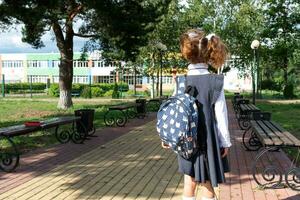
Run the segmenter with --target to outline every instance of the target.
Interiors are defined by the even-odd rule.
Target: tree
[[[300,31],[299,27],[300,21],[300,6],[299,1],[295,0],[265,0],[264,8],[265,18],[264,31],[262,35],[264,41],[268,47],[268,55],[265,59],[273,63],[274,68],[280,69],[283,71],[284,91],[290,87],[289,85],[295,83],[289,83],[289,74],[294,73],[293,66],[297,53],[299,49],[300,35]],[[288,94],[285,91],[284,94]]]
[[[35,48],[40,48],[44,46],[41,37],[48,31],[53,31],[55,36],[56,44],[59,50],[61,57],[61,62],[59,68],[59,75],[60,97],[58,104],[58,108],[66,109],[72,106],[71,92],[73,75],[73,39],[75,36],[92,38],[100,43],[103,48],[109,50],[121,50],[127,59],[136,51],[140,45],[144,45],[143,38],[138,38],[152,30],[147,28],[152,23],[156,23],[160,12],[156,12],[151,16],[151,12],[156,10],[161,11],[159,5],[167,5],[168,1],[152,3],[154,1],[146,0],[141,1],[133,0],[122,0],[118,1],[110,0],[97,1],[89,0],[68,0],[64,1],[58,0],[45,1],[39,0],[3,0],[0,4],[0,17],[1,25],[7,25],[22,24],[22,40],[30,44]],[[75,31],[74,24],[74,23],[82,23],[79,29]],[[137,20],[140,14],[142,15],[141,20]]]

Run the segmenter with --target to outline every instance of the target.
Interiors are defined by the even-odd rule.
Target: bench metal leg
[[[71,136],[69,130],[61,130],[60,132],[59,127],[58,125],[55,129],[55,134],[56,138],[60,143],[64,144],[69,142],[71,138]]]
[[[252,167],[252,173],[253,177],[256,182],[261,188],[268,189],[282,188],[287,186],[296,191],[300,191],[300,168],[296,166],[297,164],[297,159],[293,162],[290,167],[286,168],[284,166],[280,166],[277,160],[272,160],[272,154],[268,154],[269,152],[273,153],[277,151],[279,147],[273,146],[275,147],[268,147],[259,152],[254,161]],[[297,158],[299,157],[300,150],[298,150]],[[285,180],[284,182],[283,177]]]
[[[298,191],[300,191],[300,169],[298,165],[297,167],[299,157],[300,155],[300,149],[298,146],[298,150],[297,157],[293,161],[291,167],[286,171],[285,176],[285,180],[287,185],[292,189]]]
[[[275,146],[276,147],[267,147],[263,149],[259,152],[254,161],[252,167],[252,174],[254,179],[258,185],[262,188],[267,189],[271,188],[273,189],[277,188],[281,188],[285,185],[282,184],[283,178],[283,171],[279,166],[277,161],[276,160],[272,160],[272,155],[268,156],[268,152],[273,151],[273,152],[279,148]]]
[[[250,118],[248,113],[242,113],[239,115],[238,122],[238,123],[241,129],[244,130],[248,129],[250,126]]]
[[[6,136],[0,136],[0,169],[6,172],[13,172],[19,164],[20,155],[12,139]]]
[[[124,125],[126,124],[128,120],[128,116],[127,115],[124,111],[120,110],[120,111],[122,114],[123,115],[118,115],[116,118],[116,125],[120,127],[126,126]]]
[[[88,132],[86,126],[81,122],[83,121],[75,121],[77,122],[73,122],[72,127],[72,133],[71,137],[72,141],[76,144],[82,144],[88,135]]]
[[[251,128],[252,127],[248,128],[248,129],[244,131],[242,139],[243,145],[246,149],[246,150],[251,151],[255,151],[259,150],[262,146],[262,145],[255,133]]]
[[[137,116],[137,112],[134,110],[134,108],[130,109],[127,109],[125,112],[125,113],[127,117],[127,119],[132,119],[136,117]]]
[[[122,110],[110,110],[106,112],[104,116],[104,121],[106,126],[113,126],[115,124],[120,127],[126,126],[124,125],[127,123],[128,119],[127,113]],[[114,115],[113,111],[118,111],[119,113]]]

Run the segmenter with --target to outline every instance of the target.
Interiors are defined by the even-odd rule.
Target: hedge
[[[23,93],[27,91],[30,91],[30,83],[7,83],[9,84],[5,84],[5,93]],[[43,92],[46,88],[46,83],[32,83],[32,91],[34,92],[39,91]]]
[[[113,91],[114,87],[115,87],[115,83],[97,83],[91,85],[92,90],[91,92],[93,97],[106,96],[103,94],[107,93],[107,94],[112,92],[109,91]],[[72,92],[80,93],[80,97],[81,96],[86,98],[89,97],[89,93],[90,95],[89,89],[83,89],[85,88],[89,88],[89,85],[85,84],[73,84],[72,88]],[[49,94],[52,96],[58,97],[59,95],[59,88],[58,84],[54,83],[53,82],[50,86],[49,90]],[[126,92],[130,89],[129,88],[128,84],[124,83],[118,83],[118,88],[123,91]]]

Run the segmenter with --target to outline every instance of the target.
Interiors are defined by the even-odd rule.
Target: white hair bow
[[[209,34],[205,37],[209,40],[210,42],[211,38],[217,36],[213,33]]]
[[[194,38],[198,36],[198,34],[194,32],[190,32],[189,34],[188,32],[188,37],[190,38]]]

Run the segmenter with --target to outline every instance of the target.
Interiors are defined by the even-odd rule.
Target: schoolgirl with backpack
[[[157,114],[157,129],[162,141],[162,147],[171,149],[178,154],[178,158],[179,172],[184,174],[183,200],[195,200],[195,190],[198,183],[202,186],[202,200],[215,200],[216,198],[213,187],[217,187],[219,183],[225,183],[225,178],[224,173],[229,171],[229,166],[227,158],[228,150],[231,145],[228,127],[228,121],[227,110],[223,86],[224,76],[211,73],[207,70],[209,65],[217,69],[223,65],[227,57],[227,48],[217,35],[213,34],[206,35],[204,31],[197,29],[191,29],[181,35],[180,40],[180,47],[182,55],[189,62],[187,76],[176,76],[176,88],[172,97],[162,104]]]

